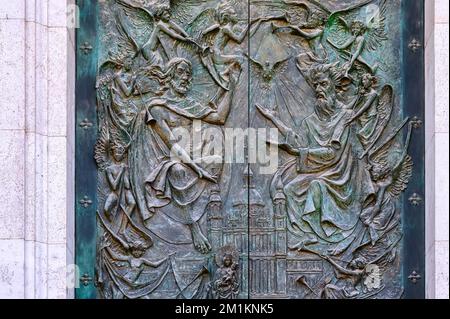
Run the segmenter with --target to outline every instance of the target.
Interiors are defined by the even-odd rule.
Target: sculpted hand
[[[213,176],[208,172],[202,168],[201,167],[197,167],[197,172],[200,178],[200,179],[204,179],[213,183],[217,184],[218,182],[217,177],[215,176]]]
[[[269,119],[271,119],[275,118],[275,113],[273,111],[269,110],[258,104],[256,104],[256,108],[260,111],[262,115]]]

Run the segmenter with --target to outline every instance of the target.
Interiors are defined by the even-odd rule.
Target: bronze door
[[[234,0],[123,0],[85,1],[79,1],[82,25],[78,32],[77,93],[77,261],[81,274],[78,298],[135,299],[351,299],[423,297],[424,256],[423,179],[423,88],[422,23],[422,2],[391,0],[300,1]]]

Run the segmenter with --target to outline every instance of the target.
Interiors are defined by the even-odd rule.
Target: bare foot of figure
[[[193,223],[191,226],[191,231],[194,244],[195,248],[200,252],[203,254],[207,254],[211,250],[211,246],[208,240],[204,235],[202,232],[198,223]]]

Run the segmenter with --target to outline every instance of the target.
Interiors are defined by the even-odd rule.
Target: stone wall
[[[66,264],[73,252],[67,238],[73,238],[73,223],[68,216],[72,216],[73,176],[73,153],[71,135],[73,114],[73,82],[74,52],[73,40],[66,26],[66,2],[61,0],[8,0],[0,4],[0,145],[0,181],[2,185],[0,219],[0,298],[65,298],[69,296],[66,287]]]
[[[435,197],[435,217],[436,221],[434,246],[435,256],[435,283],[436,298],[449,298],[449,0],[436,0],[435,28],[434,32],[435,46],[435,114],[436,122],[435,124],[436,162]]]
[[[67,289],[66,280],[67,265],[73,264],[74,200],[74,93],[75,53],[73,21],[68,14],[73,13],[73,7],[68,8],[65,0],[7,0],[0,5],[0,153],[0,182],[2,186],[0,218],[0,298],[73,298],[73,290]],[[427,5],[426,41],[425,45],[427,61],[427,148],[426,153],[428,166],[427,185],[427,297],[449,298],[448,282],[449,218],[448,193],[449,152],[448,41],[448,0],[425,0]]]

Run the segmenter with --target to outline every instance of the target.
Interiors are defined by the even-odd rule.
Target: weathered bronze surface
[[[400,38],[401,0],[298,1],[186,0],[105,0],[100,2],[99,62],[97,85],[98,139],[95,149],[95,158],[98,165],[98,219],[96,284],[100,298],[205,298],[226,299],[249,298],[323,298],[327,299],[400,298],[403,292],[401,265],[403,203],[400,199],[413,173],[413,163],[408,150],[416,124],[403,115],[401,96]],[[261,174],[262,164],[253,162],[231,163],[211,159],[208,152],[218,142],[223,144],[226,128],[277,128],[279,135],[278,142],[268,141],[279,150],[279,167],[271,174]],[[203,129],[214,131],[214,139],[200,135],[200,142],[187,148],[178,145],[180,128],[195,136],[199,120]],[[79,125],[88,131],[92,124],[86,119]],[[88,54],[93,48],[87,43],[80,49]],[[81,203],[87,207],[93,203],[87,196]],[[200,160],[193,160],[195,151],[202,155]]]

